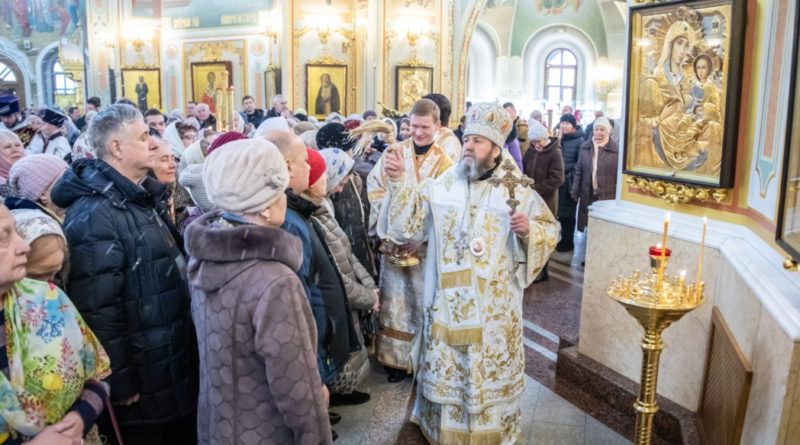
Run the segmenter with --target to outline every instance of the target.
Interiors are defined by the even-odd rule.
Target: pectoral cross
[[[457,257],[457,264],[460,264],[464,256],[467,249],[468,249],[468,245],[466,239],[466,233],[462,230],[459,235],[459,238],[456,243],[455,246]]]
[[[515,188],[520,185],[527,187],[532,187],[534,183],[532,179],[524,175],[518,178],[513,175],[515,168],[514,164],[510,160],[506,159],[501,167],[506,172],[504,176],[500,177],[492,177],[487,180],[493,187],[506,187],[509,192],[509,199],[505,202],[510,206],[512,213],[516,213],[516,209],[520,202],[515,197]]]

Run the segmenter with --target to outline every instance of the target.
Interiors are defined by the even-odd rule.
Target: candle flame
[[[671,213],[669,212],[667,212],[665,216],[665,222],[669,222],[670,221]]]

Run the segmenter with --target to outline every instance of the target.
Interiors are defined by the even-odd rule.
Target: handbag
[[[359,311],[359,322],[364,340],[365,347],[367,348],[369,355],[375,354],[375,349],[378,330],[378,315],[375,311]]]

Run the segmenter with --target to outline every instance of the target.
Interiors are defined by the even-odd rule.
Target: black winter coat
[[[563,134],[561,138],[561,148],[564,164],[565,179],[559,190],[558,211],[558,218],[576,218],[577,203],[570,196],[575,168],[577,163],[584,134],[582,129],[578,128],[573,133],[567,134]]]
[[[148,176],[139,187],[103,161],[83,159],[75,162],[55,186],[51,196],[56,205],[68,209],[64,224],[72,264],[67,292],[84,319],[103,345],[111,360],[112,374],[109,378],[112,402],[121,402],[139,393],[140,400],[130,406],[116,408],[117,419],[123,425],[154,425],[168,423],[194,414],[197,401],[197,358],[195,334],[191,319],[185,262],[169,228],[161,216],[165,187]]]

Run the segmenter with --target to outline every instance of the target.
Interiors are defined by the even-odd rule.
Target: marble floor
[[[628,444],[629,441],[559,396],[555,383],[555,369],[558,347],[577,343],[583,276],[582,262],[586,238],[577,233],[575,252],[553,253],[549,268],[550,281],[537,283],[526,290],[523,306],[524,318],[524,344],[526,348],[526,390],[523,396],[523,444],[605,445]],[[373,362],[373,371],[362,389],[373,396],[368,403],[358,406],[332,408],[341,415],[343,420],[333,428],[340,435],[336,443],[340,445],[407,445],[426,444],[416,425],[409,421],[409,401],[412,395],[411,380],[407,379],[400,383],[387,383],[383,369]]]

